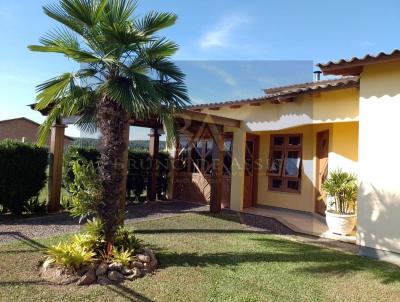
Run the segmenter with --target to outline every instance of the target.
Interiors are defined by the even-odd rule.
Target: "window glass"
[[[209,139],[204,141],[205,145],[205,149],[204,166],[203,171],[207,174],[211,174],[212,172],[212,158],[213,140],[211,139]]]
[[[282,187],[282,179],[278,178],[272,178],[271,183],[271,187],[276,190],[277,189],[281,189]]]
[[[296,136],[289,136],[288,141],[289,146],[299,146],[301,143],[301,137],[298,135],[294,135]]]
[[[226,138],[224,141],[224,159],[223,174],[226,175],[231,175],[232,156],[232,139],[230,138]]]
[[[284,136],[274,136],[276,135],[272,136],[272,142],[274,146],[280,146],[284,145]]]
[[[194,141],[193,144],[191,152],[192,169],[190,170],[194,173],[199,173],[201,172],[202,160],[202,153],[203,145],[202,141]]]
[[[300,164],[301,159],[300,156],[300,152],[298,151],[288,151],[287,154],[285,162],[285,176],[293,177],[297,177],[299,176]]]
[[[270,153],[269,164],[267,172],[269,179],[268,185],[270,190],[288,192],[300,192],[301,174],[301,161],[302,139],[302,135],[296,134],[285,134],[281,135],[271,135],[270,146]]]
[[[270,162],[269,173],[275,175],[280,175],[281,173],[282,166],[283,162],[283,158],[284,152],[281,150],[271,150],[272,153]]]
[[[295,180],[288,180],[287,183],[287,188],[290,190],[298,191],[299,189],[299,181]]]

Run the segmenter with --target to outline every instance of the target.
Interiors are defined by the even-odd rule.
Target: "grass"
[[[214,217],[210,215],[186,214],[181,216],[137,223],[132,225],[140,238],[146,241],[156,250],[161,266],[155,274],[132,282],[114,286],[92,286],[88,287],[58,286],[46,283],[38,275],[36,266],[45,247],[71,235],[67,235],[36,241],[26,239],[8,244],[0,245],[0,301],[173,301],[400,301],[400,268],[386,263],[352,255],[286,240],[280,237],[250,231],[237,223],[235,216],[227,214]]]

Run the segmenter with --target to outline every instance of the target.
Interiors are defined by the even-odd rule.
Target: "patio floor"
[[[323,217],[315,214],[292,210],[266,206],[257,206],[244,209],[242,212],[267,217],[274,218],[294,231],[300,233],[319,237],[329,239],[355,244],[356,242],[356,237],[355,232],[347,236],[338,235],[330,233]]]

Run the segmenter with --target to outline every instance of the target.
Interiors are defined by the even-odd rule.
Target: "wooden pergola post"
[[[211,187],[210,208],[210,212],[214,213],[218,213],[221,211],[222,199],[223,172],[224,150],[224,139],[222,130],[220,126],[214,125],[210,125],[211,133],[214,141],[212,155],[212,163],[213,165],[212,170]]]
[[[66,126],[59,121],[57,121],[52,127],[51,131],[50,142],[49,174],[48,177],[48,213],[54,213],[59,212],[60,208],[61,189],[62,179],[63,156],[64,146],[64,134]]]
[[[152,128],[154,129],[151,129],[149,145],[149,151],[151,158],[151,186],[147,193],[149,202],[150,201],[155,201],[157,196],[158,175],[157,170],[157,165],[159,149],[159,139],[160,135],[157,128]]]

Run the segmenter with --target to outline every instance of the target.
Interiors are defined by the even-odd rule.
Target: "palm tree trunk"
[[[124,142],[123,135],[124,127],[128,121],[126,113],[120,105],[107,97],[103,97],[98,107],[97,120],[97,124],[101,134],[101,140],[99,172],[103,188],[103,203],[100,205],[99,212],[104,228],[106,239],[106,253],[111,253],[115,235],[118,226],[122,221],[119,209],[119,203],[122,198],[122,185],[125,161],[124,158],[124,151],[127,147]]]

